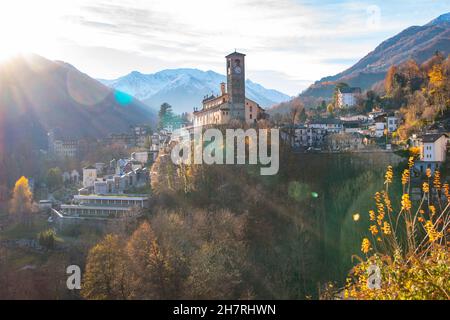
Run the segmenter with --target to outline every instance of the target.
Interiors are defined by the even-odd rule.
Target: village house
[[[369,121],[369,117],[365,115],[361,114],[357,114],[355,115],[342,116],[341,115],[340,120],[344,122],[351,121],[349,122],[355,121],[362,122],[360,123],[365,123]]]
[[[331,151],[355,151],[363,149],[367,145],[368,141],[366,137],[361,134],[357,133],[337,133],[331,134],[326,136],[325,140],[327,148]]]
[[[421,136],[415,138],[417,144],[420,149],[420,160],[416,162],[414,168],[417,174],[424,174],[426,171],[426,169],[431,169],[432,172],[439,168],[446,159],[447,148],[448,138],[447,134],[443,133],[434,133],[430,134],[425,134]]]
[[[373,134],[376,138],[380,138],[384,136],[386,132],[387,125],[386,120],[386,115],[379,115],[373,119],[374,123],[373,129]]]
[[[110,163],[108,167],[101,163],[97,163],[96,166],[88,166],[83,169],[83,189],[79,190],[81,194],[89,194],[93,193],[98,194],[122,194],[131,189],[140,188],[144,187],[149,184],[149,175],[148,170],[145,166],[147,163],[143,153],[133,153],[131,159],[121,159],[117,160],[113,159]],[[134,158],[132,157],[138,157],[140,161]]]
[[[143,165],[147,164],[149,160],[149,153],[147,152],[135,152],[131,154],[131,159],[132,159],[139,162]]]
[[[97,168],[93,166],[90,166],[83,168],[83,187],[86,188],[91,188],[93,187],[95,182],[97,179]]]
[[[65,137],[61,134],[61,129],[53,129],[48,134],[48,150],[50,155],[59,158],[74,158],[77,156],[79,147],[79,142],[77,139]]]
[[[286,126],[282,128],[281,133],[281,138],[287,141],[291,140],[292,146],[294,149],[298,149],[319,148],[323,145],[324,138],[328,132],[324,129],[318,129],[309,127],[305,125],[296,125],[292,126]]]
[[[337,90],[337,96],[336,94],[337,100],[337,107],[340,108],[347,108],[355,106],[357,103],[357,96],[361,94],[361,88],[355,87],[348,87],[346,88],[341,88]]]
[[[324,118],[320,119],[316,119],[311,121],[307,124],[309,128],[325,130],[328,134],[335,133],[340,133],[344,131],[344,128],[343,123],[341,120],[333,118]]]
[[[367,124],[363,122],[357,120],[355,121],[343,121],[344,132],[347,133],[360,133],[364,128]]]
[[[368,114],[369,120],[373,120],[378,117],[381,116],[386,116],[386,112],[382,109],[377,109],[379,108],[375,109],[374,109]]]
[[[150,136],[150,133],[146,126],[142,126],[138,125],[139,126],[131,126],[129,132],[123,133],[117,133],[111,134],[108,138],[104,140],[105,143],[111,145],[120,145],[126,148],[134,148],[136,147],[141,148],[145,147],[146,143]]]
[[[387,128],[389,133],[393,133],[393,132],[397,131],[398,128],[400,123],[400,116],[399,112],[393,112],[395,113],[391,113],[386,116],[386,122]]]

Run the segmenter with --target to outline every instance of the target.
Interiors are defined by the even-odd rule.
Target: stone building
[[[229,123],[232,120],[237,120],[251,124],[255,122],[259,119],[265,117],[265,110],[255,102],[245,97],[245,55],[241,53],[235,52],[226,57],[227,84],[222,82],[219,95],[215,95],[205,96],[200,110],[194,108],[193,120],[194,126],[220,125]]]
[[[67,157],[68,158],[75,158],[77,155],[79,146],[79,142],[77,139],[65,137],[61,134],[61,129],[53,129],[48,134],[48,148],[49,154],[55,157],[63,158]]]

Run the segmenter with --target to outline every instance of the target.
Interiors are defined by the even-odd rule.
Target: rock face
[[[378,82],[384,79],[388,68],[392,65],[397,65],[406,61],[411,58],[421,63],[428,59],[437,51],[446,55],[450,54],[450,12],[435,19],[429,23],[423,26],[413,26],[403,31],[397,35],[381,43],[377,48],[362,59],[355,65],[339,74],[321,79],[305,91],[302,95],[313,97],[331,97],[336,82],[346,82],[352,86],[360,87],[364,89],[368,89]]]
[[[226,82],[225,76],[212,71],[203,71],[196,69],[187,69],[182,69],[164,70],[154,74],[145,74],[135,71],[123,77],[113,80],[98,80],[102,83],[112,88],[120,90],[129,94],[144,102],[155,110],[158,110],[160,105],[165,102],[171,104],[175,112],[179,113],[188,112],[192,112],[194,107],[199,107],[205,95],[209,95],[220,91],[220,82]],[[265,88],[247,79],[246,84],[246,93],[247,97],[253,100],[265,108],[272,106],[281,102],[289,100],[289,96],[278,91]]]

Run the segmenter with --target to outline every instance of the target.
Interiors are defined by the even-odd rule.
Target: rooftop
[[[345,93],[361,93],[361,88],[357,87],[345,87],[340,89],[340,92],[344,94]]]
[[[443,133],[438,133],[434,134],[426,134],[421,136],[420,138],[421,138],[423,143],[432,143],[436,141],[443,136],[448,137],[447,134]]]
[[[341,124],[344,122],[338,119],[332,118],[323,118],[321,119],[317,119],[313,120],[308,124]]]

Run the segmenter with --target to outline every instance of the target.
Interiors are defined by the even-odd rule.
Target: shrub
[[[410,198],[411,190],[411,170],[414,164],[412,156],[408,164],[408,168],[403,171],[401,178],[403,189],[399,210],[394,210],[389,193],[389,187],[393,181],[393,167],[388,167],[385,177],[385,186],[384,190],[375,194],[375,209],[369,212],[369,217],[371,224],[369,230],[370,235],[362,240],[361,250],[365,256],[353,269],[347,280],[346,286],[343,293],[346,299],[450,299],[450,256],[448,242],[450,219],[448,212],[450,205],[450,193],[448,183],[442,184],[439,170],[432,175],[430,168],[426,173],[426,180],[422,184],[422,197],[415,209]]]
[[[51,250],[55,248],[56,240],[56,235],[54,231],[55,230],[50,229],[39,233],[38,236],[38,241],[41,246],[49,250]]]

